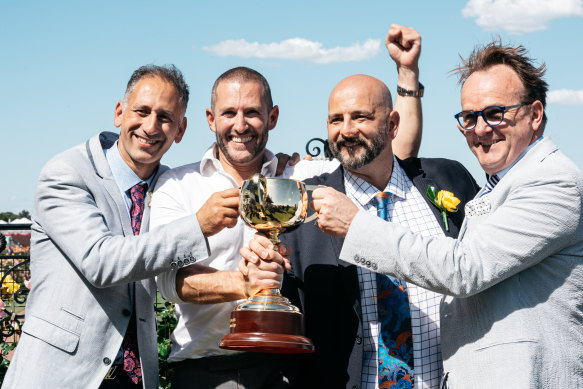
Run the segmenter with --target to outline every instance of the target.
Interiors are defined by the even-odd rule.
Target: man
[[[459,128],[489,179],[488,183],[466,207],[466,215],[458,239],[425,237],[396,224],[382,221],[356,209],[345,197],[329,189],[314,192],[314,205],[320,216],[318,223],[322,230],[336,236],[345,236],[340,258],[348,262],[374,269],[446,295],[441,307],[442,335],[445,381],[452,388],[489,388],[501,385],[519,388],[574,388],[583,386],[583,317],[580,303],[583,299],[583,225],[581,215],[583,184],[583,174],[543,133],[546,125],[545,108],[547,84],[543,79],[544,65],[536,68],[522,46],[512,47],[495,41],[475,50],[459,69],[460,75],[462,112],[458,113]],[[343,209],[343,215],[334,215],[331,211],[338,208]],[[383,240],[376,241],[372,234],[382,234]]]
[[[323,388],[412,388],[438,388],[441,375],[441,353],[439,345],[439,303],[441,295],[393,279],[391,285],[384,285],[385,280],[376,278],[373,272],[337,260],[343,245],[343,239],[326,237],[314,224],[306,224],[295,231],[282,236],[282,241],[291,246],[292,270],[284,280],[283,293],[300,306],[305,315],[307,336],[314,341],[316,351],[313,360],[307,359],[304,387]],[[320,207],[318,224],[332,212],[339,220],[353,207],[377,220],[378,194],[389,200],[388,209],[382,209],[392,220],[426,236],[456,236],[463,219],[463,210],[447,215],[447,225],[439,209],[430,202],[426,195],[429,187],[452,191],[464,203],[474,196],[478,188],[470,174],[458,162],[441,159],[398,159],[393,155],[392,144],[399,125],[399,114],[392,109],[390,92],[382,82],[370,76],[356,75],[342,80],[331,93],[329,102],[328,129],[330,148],[343,165],[337,171],[305,182],[331,188],[314,190],[314,201],[321,201],[321,192],[347,193],[343,196],[351,207]],[[271,244],[264,237],[258,236],[249,244],[255,255],[244,248],[240,253],[250,261],[272,258]],[[376,300],[397,294],[394,285],[395,281],[403,294],[399,305]],[[402,331],[393,338],[384,335],[397,326]],[[385,233],[371,234],[375,240],[385,240]]]
[[[216,229],[217,234],[207,239],[211,254],[207,260],[190,267],[166,273],[158,277],[158,286],[165,298],[177,303],[178,324],[172,335],[172,350],[169,360],[174,368],[173,388],[190,387],[194,381],[202,388],[229,387],[263,388],[294,387],[297,374],[292,358],[261,354],[239,353],[221,349],[217,346],[221,338],[228,333],[231,312],[245,295],[230,280],[242,276],[237,269],[239,250],[255,231],[239,220],[237,209],[241,182],[257,173],[269,176],[275,175],[275,160],[273,154],[265,148],[269,132],[276,127],[279,109],[272,101],[269,85],[263,76],[252,69],[240,67],[229,70],[217,79],[212,89],[211,108],[206,110],[209,127],[216,135],[216,142],[204,155],[202,161],[171,170],[160,179],[152,204],[152,225],[161,225],[196,211],[214,215],[218,225],[231,227]],[[402,26],[394,26],[390,41],[391,53],[399,68],[399,76],[408,84],[417,85],[417,63],[419,55],[419,45],[413,45],[410,39],[401,32]],[[404,101],[404,105],[410,106],[407,115],[412,117],[409,128],[404,131],[405,138],[399,151],[406,156],[418,149],[420,138],[420,104],[416,101]],[[304,178],[335,169],[338,162],[328,163],[315,161],[300,163],[284,173],[285,177]],[[228,214],[219,214],[212,208],[198,211],[204,202],[229,205],[233,211]]]
[[[205,259],[208,255],[205,238],[195,215],[187,215],[171,224],[148,234],[150,190],[165,167],[160,165],[159,160],[174,142],[180,142],[185,132],[187,123],[185,116],[189,93],[180,71],[173,66],[165,67],[150,65],[137,69],[129,80],[124,99],[115,106],[114,125],[121,128],[120,135],[104,132],[79,145],[56,156],[44,166],[38,181],[32,230],[31,269],[33,287],[28,298],[26,320],[17,349],[3,384],[3,388],[120,388],[133,387],[158,388],[156,319],[152,308],[156,292],[154,277],[158,273]],[[269,284],[280,284],[276,277]]]

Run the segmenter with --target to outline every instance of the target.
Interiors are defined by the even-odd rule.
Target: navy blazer
[[[363,336],[359,286],[356,266],[338,260],[344,239],[327,235],[318,229],[315,223],[308,223],[295,230],[281,235],[281,242],[291,246],[292,271],[286,272],[281,292],[305,314],[306,334],[315,344],[316,352],[301,359],[304,373],[300,379],[302,388],[360,388],[363,352]],[[425,198],[447,236],[456,237],[464,217],[464,204],[475,196],[479,188],[472,176],[459,162],[445,159],[427,159],[409,158],[398,162],[415,186]],[[461,201],[457,213],[448,213],[449,231],[445,231],[440,211],[425,196],[428,185],[453,192]],[[306,180],[307,184],[327,185],[345,193],[343,170],[341,166],[336,171]]]

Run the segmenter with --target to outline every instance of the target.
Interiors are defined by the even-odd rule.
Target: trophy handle
[[[321,185],[313,185],[307,184],[305,185],[306,191],[312,191],[319,188],[324,188],[327,186]],[[303,223],[307,223],[312,221],[316,219],[318,217],[318,213],[316,212],[313,213],[313,214],[305,219],[304,219]]]

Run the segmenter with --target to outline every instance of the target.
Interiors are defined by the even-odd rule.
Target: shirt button
[[[131,312],[131,311],[127,309],[123,309],[122,312],[123,315],[126,316],[130,316]]]
[[[109,365],[111,364],[111,360],[109,358],[105,357],[103,360],[103,362],[105,365]]]
[[[362,342],[362,338],[359,336],[356,337],[356,342],[357,344],[361,344]]]

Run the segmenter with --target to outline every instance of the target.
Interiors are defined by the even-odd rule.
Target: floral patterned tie
[[[410,389],[414,387],[413,351],[411,321],[411,314],[409,306],[406,283],[391,276],[377,273],[377,295],[378,317],[380,327],[378,343],[378,379],[379,389],[387,388],[396,389]],[[389,221],[387,207],[391,198],[391,194],[387,192],[381,192],[372,199],[377,208],[377,215],[385,220]]]
[[[123,349],[124,369],[134,384],[139,384],[142,378],[141,364],[139,358],[135,309],[133,309],[132,315],[122,345]],[[132,204],[130,209],[131,223],[134,235],[138,235],[140,233],[142,217],[144,209],[144,200],[147,189],[147,184],[137,184],[130,189],[130,196]]]

